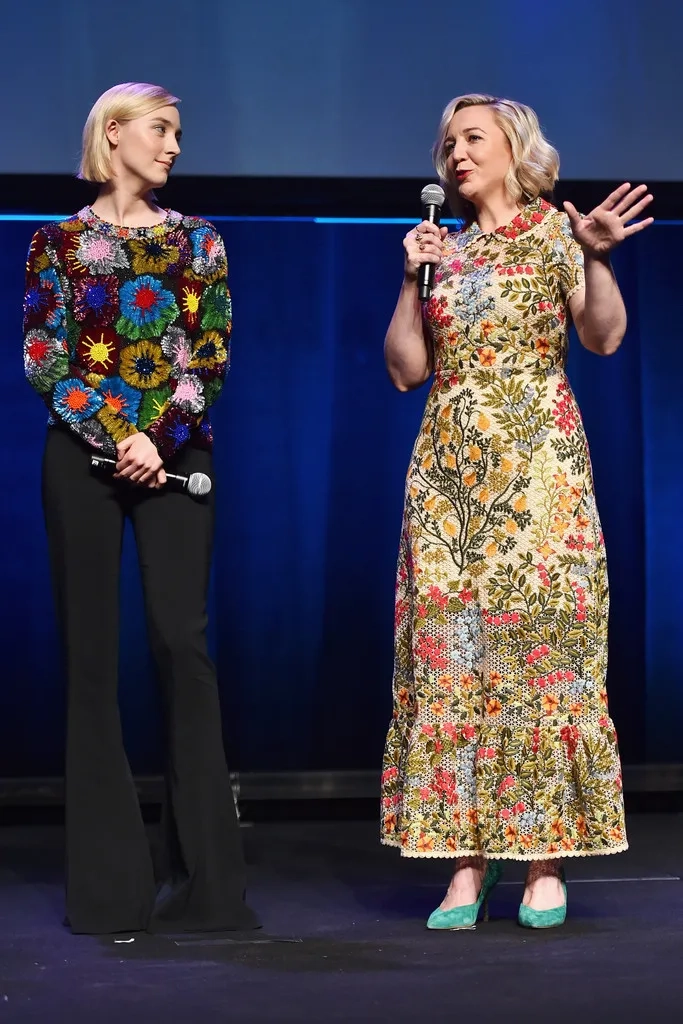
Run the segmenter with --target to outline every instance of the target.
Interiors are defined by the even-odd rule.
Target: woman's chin
[[[163,167],[159,165],[145,170],[144,176],[150,188],[162,188],[167,182],[169,177],[170,171]]]

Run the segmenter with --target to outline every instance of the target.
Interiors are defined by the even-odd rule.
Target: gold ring
[[[425,247],[424,243],[420,242],[418,247],[420,251],[424,251]]]

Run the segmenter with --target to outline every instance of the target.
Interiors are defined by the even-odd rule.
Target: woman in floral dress
[[[563,213],[540,197],[556,183],[559,156],[543,137],[534,111],[518,103],[480,95],[453,99],[445,109],[435,149],[435,163],[464,227],[452,234],[425,221],[405,236],[405,279],[386,338],[385,355],[391,379],[400,391],[417,387],[434,376],[408,473],[397,582],[393,718],[387,739],[383,778],[383,842],[412,857],[454,857],[455,869],[447,894],[428,922],[431,928],[471,927],[506,858],[531,862],[519,922],[537,928],[563,922],[567,900],[560,863],[567,857],[615,853],[626,850],[620,762],[606,695],[608,592],[604,544],[596,507],[588,448],[579,410],[565,373],[569,324],[573,320],[583,346],[600,355],[615,353],[624,335],[627,318],[608,255],[619,242],[652,222],[629,223],[652,201],[644,187],[621,186],[585,218],[568,202]],[[422,311],[416,282],[419,265],[437,263],[434,292]]]

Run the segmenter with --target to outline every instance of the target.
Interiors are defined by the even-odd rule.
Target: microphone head
[[[437,184],[429,184],[422,189],[421,196],[421,202],[423,206],[428,206],[432,205],[441,208],[445,201],[445,193],[442,187]]]
[[[199,472],[189,474],[187,486],[187,490],[192,496],[201,497],[206,495],[212,490],[212,484],[211,480],[206,474]]]

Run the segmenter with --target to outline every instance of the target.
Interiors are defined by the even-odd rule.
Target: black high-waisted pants
[[[238,822],[224,754],[216,674],[206,648],[206,604],[213,534],[213,495],[199,501],[169,488],[157,492],[98,475],[90,469],[90,449],[64,428],[48,429],[43,470],[43,496],[53,580],[67,664],[68,720],[66,759],[66,832],[67,916],[74,932],[246,929],[259,926],[256,917],[244,902],[245,872]],[[167,799],[162,821],[163,849],[155,868],[123,742],[118,704],[119,576],[125,517],[132,519],[143,583],[149,638],[163,690],[167,748]],[[211,455],[189,447],[167,468],[182,473],[198,471],[211,475]]]

